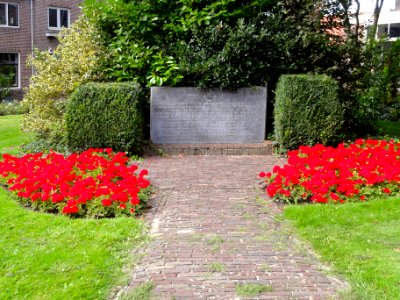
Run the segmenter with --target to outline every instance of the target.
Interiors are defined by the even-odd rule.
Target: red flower
[[[132,197],[131,201],[130,201],[132,205],[137,205],[141,202],[140,201],[137,195],[133,197]]]
[[[144,169],[140,171],[139,176],[142,177],[148,175],[148,171],[145,169]]]
[[[102,205],[106,207],[107,207],[111,206],[112,202],[113,201],[109,199],[105,199],[103,200],[102,201]]]
[[[335,201],[341,200],[340,199],[338,195],[334,193],[330,193],[330,197]]]
[[[79,208],[76,206],[68,206],[68,205],[64,207],[62,212],[65,214],[74,214],[79,212]]]
[[[383,192],[387,194],[390,194],[391,192],[392,191],[388,188],[383,188],[382,191]]]

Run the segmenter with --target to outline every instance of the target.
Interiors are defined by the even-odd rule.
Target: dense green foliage
[[[107,147],[111,148],[115,151],[124,151],[137,154],[142,153],[143,134],[144,122],[142,104],[143,106],[143,92],[140,86],[135,83],[91,83],[78,87],[71,96],[67,108],[65,117],[66,125],[67,145],[72,150],[81,150],[89,148],[100,148]]]
[[[275,137],[279,145],[283,149],[293,149],[303,145],[313,145],[318,143],[327,144],[331,144],[340,140],[342,128],[344,122],[343,107],[339,101],[337,92],[338,88],[337,83],[332,79],[323,75],[283,75],[280,79],[277,86],[274,115],[275,121]]]
[[[303,72],[329,68],[334,66],[334,59],[327,55],[337,46],[330,44],[331,40],[324,30],[327,25],[322,26],[320,21],[324,12],[315,6],[315,1],[246,0],[242,1],[195,1],[191,0],[165,1],[146,0],[136,1],[108,0],[104,1],[86,0],[84,12],[101,30],[106,46],[111,54],[106,71],[108,79],[120,81],[134,79],[144,85],[174,85],[233,88],[245,86],[264,85],[268,82],[277,80],[281,73]]]
[[[293,205],[285,209],[285,216],[292,221],[302,236],[313,245],[316,252],[327,262],[333,266],[333,270],[346,277],[351,285],[351,292],[342,299],[398,299],[400,295],[400,287],[398,283],[400,278],[400,267],[399,263],[400,257],[400,223],[399,216],[400,210],[399,199],[392,199],[378,199],[364,203],[350,203],[343,205],[331,204],[317,205]]]
[[[191,28],[188,38],[180,43],[177,48],[176,53],[180,67],[184,75],[184,84],[205,87],[215,87],[232,88],[256,85],[268,85],[273,88],[279,76],[284,73],[297,73],[326,69],[333,66],[333,61],[325,54],[333,48],[328,47],[330,40],[321,23],[322,13],[317,11],[313,1],[247,1],[247,6],[240,2],[236,1],[234,6],[232,3],[220,9],[225,11],[219,16],[212,19],[209,24],[196,24]]]

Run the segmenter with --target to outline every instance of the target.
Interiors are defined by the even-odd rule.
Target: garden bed
[[[3,154],[3,159],[0,163],[0,181],[18,196],[19,201],[25,205],[44,212],[59,213],[72,216],[99,218],[134,215],[144,207],[147,200],[146,190],[151,183],[144,177],[149,173],[145,170],[138,171],[138,165],[128,165],[128,158],[125,153],[113,153],[111,149],[89,149],[79,154],[73,154],[66,156],[51,151],[47,154],[40,153],[30,154],[20,157]]]
[[[296,203],[300,201],[306,201],[322,203],[332,202],[365,201],[374,197],[393,196],[400,196],[400,142],[379,140],[368,140],[360,139],[350,144],[339,144],[336,148],[319,145],[310,147],[302,146],[297,150],[288,152],[288,163],[282,167],[275,166],[272,173],[261,172],[260,176],[266,179],[267,184],[266,193],[274,199],[292,203]]]

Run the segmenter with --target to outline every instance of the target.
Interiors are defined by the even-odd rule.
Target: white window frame
[[[400,22],[395,22],[397,23],[388,23],[388,35],[389,41],[395,41],[399,39],[400,39],[400,37],[391,37],[390,35],[391,25],[394,24],[399,24]]]
[[[48,29],[51,30],[60,30],[64,27],[61,27],[61,20],[60,11],[63,10],[67,11],[68,13],[68,29],[70,26],[70,18],[71,14],[70,13],[70,9],[58,7],[48,7],[47,13],[48,12],[47,17],[48,15],[47,21]],[[57,11],[57,27],[50,27],[49,20],[50,22],[50,9],[58,10]]]
[[[19,28],[20,20],[20,7],[18,3],[4,2],[0,2],[0,4],[4,4],[6,5],[5,16],[6,20],[6,24],[0,24],[0,27],[15,28]],[[18,6],[17,7],[17,8],[18,17],[17,15],[18,20],[17,21],[18,25],[16,26],[11,25],[11,26],[8,24],[9,20],[8,16],[9,10],[8,5],[9,7],[9,4]]]
[[[391,25],[400,23],[400,22],[393,23],[387,22],[389,23],[379,24],[378,23],[378,27],[381,26],[387,26],[387,32],[384,33],[383,36],[387,36],[388,40],[391,41],[395,41],[399,39],[400,39],[400,37],[391,37],[390,34]],[[379,33],[377,29],[376,35],[376,39],[379,39],[381,36],[380,37]]]
[[[2,54],[6,53],[7,54],[16,54],[17,56],[17,63],[18,61],[17,70],[17,86],[11,86],[10,89],[12,90],[16,90],[21,89],[21,56],[19,52],[2,52],[4,51],[0,52]]]

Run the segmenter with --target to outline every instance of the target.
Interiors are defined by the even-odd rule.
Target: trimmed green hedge
[[[294,149],[302,145],[313,145],[319,143],[326,145],[333,144],[341,140],[342,134],[342,129],[344,121],[344,109],[338,98],[338,86],[336,82],[328,76],[322,75],[282,75],[279,80],[276,91],[276,98],[274,110],[275,132],[275,138],[282,150]]]
[[[65,116],[67,140],[67,145],[71,150],[78,151],[92,147],[99,148],[109,147],[116,151],[121,151],[128,152],[132,154],[140,154],[143,150],[143,140],[144,120],[142,106],[143,91],[139,85],[135,83],[91,83],[78,87],[71,96],[67,108]]]

